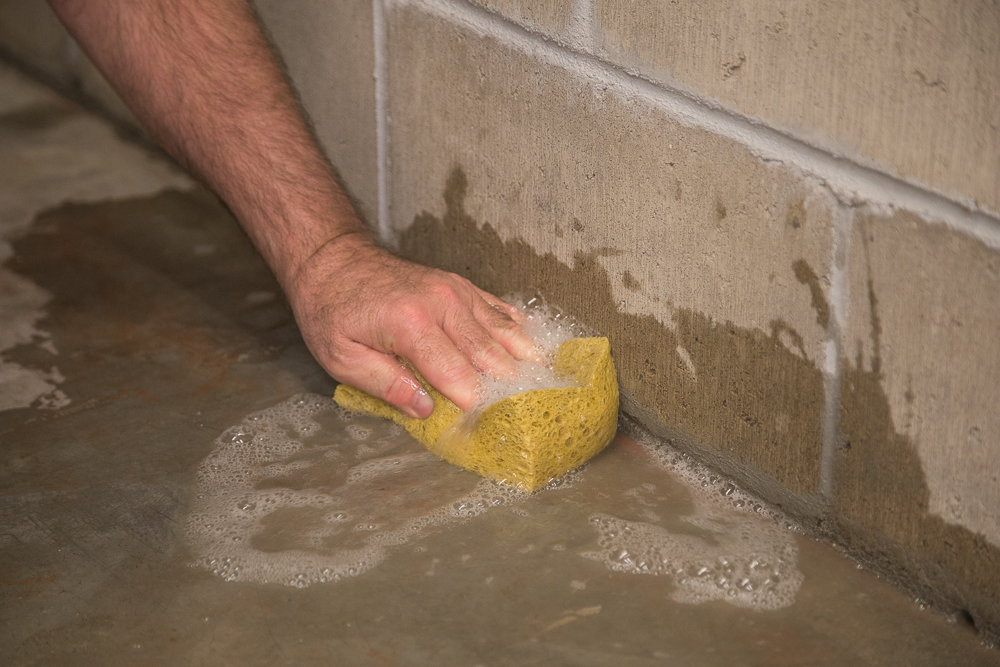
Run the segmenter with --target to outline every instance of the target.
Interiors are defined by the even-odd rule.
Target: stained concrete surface
[[[24,173],[4,198],[32,197],[34,217],[7,234],[2,291],[16,293],[27,281],[48,296],[34,307],[33,334],[2,353],[4,362],[49,372],[65,400],[0,411],[0,652],[6,664],[442,664],[729,665],[1000,664],[1000,654],[984,647],[960,616],[949,623],[823,544],[791,530],[780,541],[793,547],[799,584],[789,605],[760,610],[716,600],[697,604],[675,600],[679,583],[649,573],[617,551],[602,560],[585,556],[602,548],[589,520],[598,514],[711,543],[726,538],[688,521],[701,498],[725,496],[726,481],[701,472],[687,481],[657,463],[658,447],[621,438],[569,484],[469,518],[435,526],[405,544],[388,545],[383,563],[360,575],[299,589],[279,583],[227,581],[204,568],[187,526],[205,488],[197,471],[228,433],[248,416],[304,392],[329,396],[334,385],[309,357],[273,279],[226,211],[209,194],[192,189],[166,167],[130,193],[110,192],[103,180],[53,202],[67,180],[92,178],[106,166],[55,177],[39,162],[21,161],[7,167]],[[67,155],[65,142],[88,132],[107,132],[99,124],[57,132],[78,115],[54,115],[46,123],[0,123],[0,148],[12,155]],[[295,553],[309,526],[292,519],[257,542],[261,554]],[[410,489],[422,490],[424,504],[447,506],[452,492],[425,490],[418,479],[405,488],[390,476],[370,489],[372,502],[386,504]],[[118,144],[112,133],[87,150],[111,152],[133,178],[157,158]],[[472,474],[429,461],[423,474],[466,489],[479,483]],[[312,436],[316,445],[336,454],[352,445],[334,419]],[[736,509],[723,522],[733,531],[760,530],[765,520]],[[421,448],[401,436],[387,436],[393,450],[418,457]],[[279,483],[291,488],[325,483],[300,476]]]

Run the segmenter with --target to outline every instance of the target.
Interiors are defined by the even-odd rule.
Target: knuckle
[[[523,332],[521,325],[512,319],[510,315],[502,310],[498,307],[492,307],[488,316],[488,323],[492,328],[513,333],[519,333]]]
[[[457,300],[457,296],[454,291],[450,286],[440,284],[436,284],[431,288],[430,292],[432,296],[447,308],[451,307],[453,303]]]
[[[488,368],[503,370],[510,370],[513,365],[513,360],[504,349],[498,344],[495,343],[482,347],[478,355],[480,364]]]
[[[405,301],[396,305],[392,310],[395,315],[395,319],[403,325],[406,329],[411,329],[423,323],[427,317],[425,308],[418,303],[411,301]]]
[[[459,293],[453,280],[447,281],[440,281],[431,286],[430,292],[448,306],[451,306],[460,300]]]
[[[457,362],[452,362],[444,365],[441,369],[440,374],[442,382],[449,386],[463,386],[474,380],[474,370],[470,365]]]
[[[384,389],[382,397],[385,401],[395,405],[406,404],[410,403],[413,395],[419,388],[418,384],[413,380],[403,375],[396,375],[388,384]]]

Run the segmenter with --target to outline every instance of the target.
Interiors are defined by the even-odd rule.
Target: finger
[[[532,338],[526,334],[518,322],[508,316],[504,308],[495,306],[488,301],[484,299],[473,304],[473,311],[476,318],[487,332],[489,336],[500,343],[503,347],[514,359],[541,362],[543,359]],[[518,312],[516,308],[497,299],[500,303],[513,309]]]
[[[523,322],[526,316],[519,308],[506,302],[490,293],[483,290],[473,285],[479,296],[488,304],[494,308],[500,310],[514,321],[519,324]]]
[[[476,315],[476,305],[471,309],[465,309],[449,314],[444,323],[444,330],[458,348],[472,363],[477,370],[487,372],[499,377],[517,371],[517,362],[507,350],[481,323]],[[499,312],[492,309],[479,299],[481,311],[492,311],[494,317],[503,317]]]
[[[397,336],[398,354],[410,360],[429,383],[464,411],[468,410],[476,403],[479,384],[477,373],[467,356],[460,351],[450,337],[439,327],[435,325],[408,331],[405,336]]]
[[[423,419],[430,415],[434,407],[433,401],[428,393],[416,379],[413,373],[406,368],[393,356],[384,354],[360,344],[353,344],[351,349],[344,355],[348,370],[336,374],[337,379],[354,386],[395,406],[410,416]]]

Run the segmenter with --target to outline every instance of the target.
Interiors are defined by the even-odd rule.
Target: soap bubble
[[[197,471],[198,492],[186,525],[186,534],[198,556],[197,564],[228,581],[276,582],[300,588],[321,582],[333,582],[365,573],[385,559],[390,549],[420,537],[428,528],[466,520],[497,506],[516,503],[529,497],[441,461],[389,422],[344,410],[327,397],[305,393],[244,418],[240,424],[224,432]]]

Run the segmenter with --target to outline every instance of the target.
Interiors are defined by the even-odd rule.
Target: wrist
[[[381,252],[365,228],[361,227],[337,233],[316,246],[311,252],[304,254],[301,260],[289,266],[279,280],[293,306],[303,297],[307,297],[318,290],[331,290],[330,277],[344,275],[352,264],[357,263],[363,256]]]
[[[371,242],[369,234],[348,200],[331,180],[329,191],[312,201],[299,190],[278,189],[268,198],[266,207],[258,205],[246,211],[237,211],[237,216],[274,273],[279,282],[286,291],[298,282],[309,266],[322,262],[330,262],[350,255],[353,248]]]

